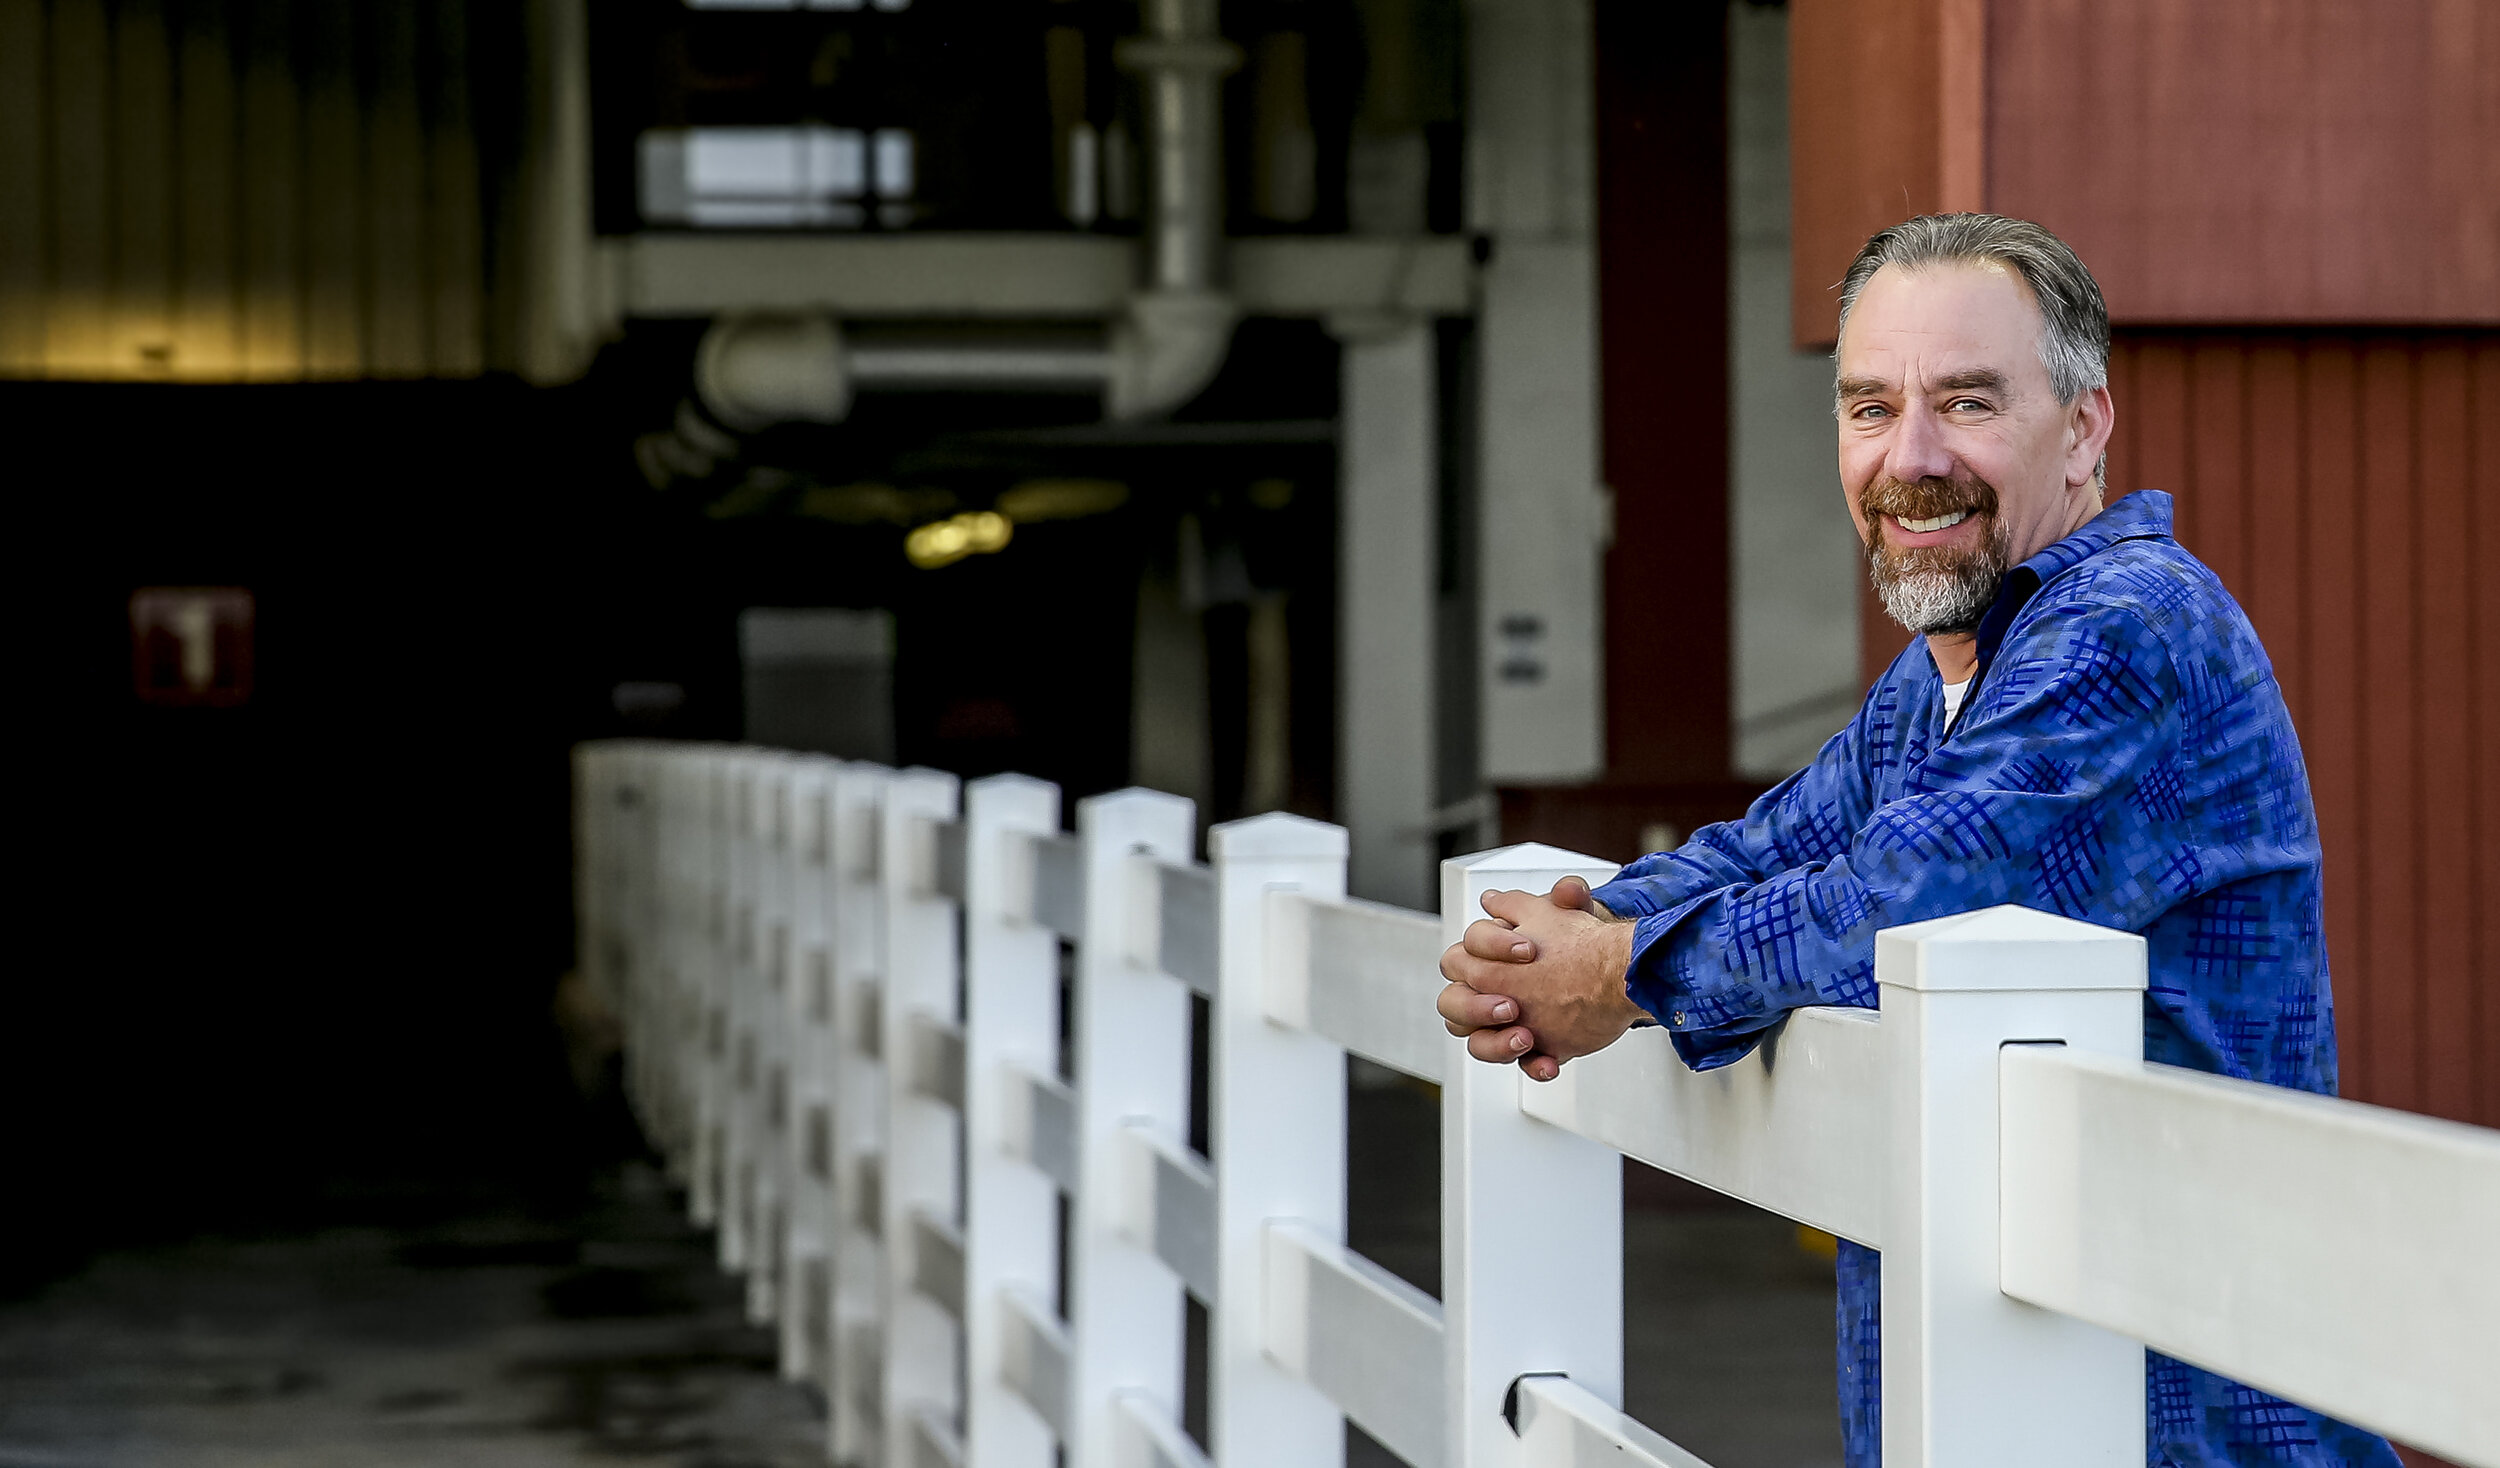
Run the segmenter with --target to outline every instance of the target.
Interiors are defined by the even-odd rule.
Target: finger
[[[1583,879],[1576,876],[1566,876],[1556,883],[1548,899],[1557,907],[1572,910],[1587,910],[1593,906],[1590,885]]]
[[[1503,1063],[1518,1060],[1533,1049],[1533,1036],[1523,1027],[1513,1026],[1505,1029],[1480,1029],[1467,1038],[1467,1050],[1476,1059],[1490,1063]]]
[[[1537,948],[1533,941],[1508,924],[1490,920],[1479,920],[1466,928],[1461,945],[1468,954],[1480,959],[1504,962],[1529,962],[1536,956]]]
[[[1444,952],[1440,975],[1449,982],[1465,985],[1481,993],[1498,994],[1513,989],[1521,977],[1520,965],[1507,961],[1497,962],[1474,957],[1457,945]]]
[[[1539,1082],[1550,1082],[1558,1078],[1562,1062],[1552,1056],[1539,1053],[1532,1053],[1517,1061],[1521,1069],[1530,1079]]]
[[[1487,893],[1481,899],[1482,910],[1492,917],[1515,927],[1530,920],[1541,910],[1549,906],[1543,897],[1516,890],[1501,890]]]
[[[1484,994],[1464,984],[1449,984],[1436,1001],[1436,1010],[1454,1035],[1507,1024],[1518,1019],[1518,1007],[1514,999],[1497,994]]]

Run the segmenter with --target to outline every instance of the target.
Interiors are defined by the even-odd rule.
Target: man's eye
[[[1852,416],[1861,419],[1867,419],[1880,415],[1889,416],[1888,410],[1883,405],[1870,403],[1860,405],[1852,411]]]
[[[1951,401],[1948,405],[1948,411],[1975,411],[1982,412],[1987,411],[1989,406],[1984,400],[1968,397],[1962,397]]]

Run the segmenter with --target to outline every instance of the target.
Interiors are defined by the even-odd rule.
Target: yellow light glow
[[[967,512],[917,527],[906,535],[905,552],[912,565],[922,569],[936,569],[974,554],[993,553],[1004,548],[1012,540],[1013,524],[1005,515],[986,510]]]
[[[1128,487],[1116,481],[1089,479],[1039,479],[1025,481],[997,496],[996,510],[1018,523],[1080,518],[1115,510],[1127,502]]]

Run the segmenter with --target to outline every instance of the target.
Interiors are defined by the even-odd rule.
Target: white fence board
[[[1149,1128],[1129,1127],[1124,1135],[1130,1153],[1128,1231],[1137,1242],[1153,1251],[1203,1303],[1217,1301],[1216,1230],[1216,1181],[1204,1160]]]
[[[1535,1468],[1711,1468],[1706,1462],[1562,1376],[1526,1376],[1516,1382],[1510,1409],[1521,1440],[1521,1460]]]
[[[1003,1379],[1062,1441],[1069,1431],[1068,1399],[1071,1343],[1065,1329],[1046,1303],[1020,1291],[1003,1296],[1002,1323],[1004,1327],[1002,1370]]]
[[[965,1102],[965,1038],[962,1029],[921,1011],[910,1015],[911,1084],[916,1094],[960,1112]]]
[[[1266,985],[1269,1015],[1278,1022],[1313,1031],[1350,1052],[1437,1084],[1451,1051],[1447,1031],[1431,1006],[1441,987],[1437,963],[1445,947],[1438,917],[1359,899],[1326,900],[1279,890],[1268,895],[1266,916],[1270,929]]]
[[[2465,1463],[2500,1463],[2500,1275],[2490,1257],[2500,1234],[2500,1134],[2474,1127],[2164,1066],[2032,1045],[2004,1049],[2002,1286],[2009,1295],[2141,1339],[2154,1348]]]
[[[963,1237],[953,1226],[927,1212],[915,1210],[910,1219],[912,1287],[958,1320],[963,1317],[965,1262]]]
[[[914,1409],[910,1416],[910,1468],[965,1468],[967,1461],[964,1448],[951,1426],[942,1420],[934,1408],[922,1406]]]
[[[1002,1131],[1010,1153],[1045,1175],[1061,1188],[1072,1192],[1079,1186],[1077,1098],[1070,1088],[1055,1078],[1040,1076],[1020,1068],[1011,1070],[1002,1092],[1009,1113]]]
[[[1113,1407],[1118,1453],[1112,1461],[1120,1468],[1209,1468],[1209,1460],[1175,1425],[1170,1408],[1138,1393],[1122,1393],[1114,1399]]]
[[[1522,1087],[1521,1110],[1649,1164],[1834,1234],[1880,1249],[1886,1129],[1883,1037],[1874,1011],[1839,1008],[1797,1010],[1753,1055],[1716,1070],[1695,1074],[1680,1062],[1664,1029],[1636,1030],[1605,1051],[1574,1061],[1551,1083]]]
[[[1440,1468],[1446,1459],[1442,1385],[1444,1348],[1442,1310],[1437,1300],[1308,1226],[1278,1221],[1264,1228],[1264,1338],[1267,1354],[1287,1371],[1319,1388],[1345,1415],[1414,1468]]]
[[[1073,942],[1083,940],[1085,923],[1085,863],[1077,840],[1064,836],[1042,836],[1030,841],[1032,865],[1032,913],[1034,922]]]
[[[1149,871],[1154,885],[1152,944],[1146,950],[1149,963],[1187,984],[1194,992],[1211,998],[1216,990],[1218,963],[1216,896],[1213,875],[1208,869],[1165,862],[1139,863]]]

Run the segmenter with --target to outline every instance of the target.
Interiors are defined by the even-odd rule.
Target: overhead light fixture
[[[924,570],[946,566],[974,554],[993,553],[1004,548],[1012,538],[1013,524],[1005,515],[989,510],[962,513],[912,529],[905,538],[905,552],[911,564]]]

